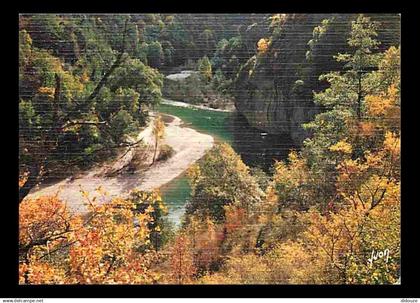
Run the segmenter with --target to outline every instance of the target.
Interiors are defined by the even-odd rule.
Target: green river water
[[[181,107],[170,105],[160,104],[157,109],[161,113],[174,115],[182,119],[185,125],[203,133],[211,135],[215,140],[215,142],[226,142],[231,144],[233,139],[232,133],[230,131],[229,122],[232,113],[212,111],[209,110]],[[185,206],[190,196],[191,189],[188,180],[188,178],[185,173],[179,176],[167,184],[161,187],[161,193],[164,201],[168,208],[168,219],[176,225],[179,225],[185,210]]]
[[[156,109],[159,113],[175,115],[184,121],[185,126],[210,135],[215,139],[215,143],[220,142],[225,142],[229,143],[247,165],[251,167],[260,167],[268,172],[275,159],[285,159],[290,149],[295,147],[291,142],[290,138],[276,135],[271,135],[256,129],[249,126],[245,118],[236,113],[223,112],[187,107],[182,107],[164,104],[160,104]],[[161,187],[161,191],[162,197],[169,209],[168,219],[176,225],[180,224],[185,210],[185,206],[189,199],[191,190],[186,174],[184,173],[165,185]]]

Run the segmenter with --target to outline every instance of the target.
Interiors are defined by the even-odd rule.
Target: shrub
[[[167,145],[162,145],[160,148],[159,154],[157,158],[157,161],[163,161],[168,159],[173,156],[174,152],[174,150],[171,146]]]

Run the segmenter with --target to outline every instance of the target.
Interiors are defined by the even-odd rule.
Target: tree
[[[201,218],[193,215],[188,217],[188,225],[183,226],[183,232],[189,239],[190,247],[193,253],[193,262],[196,269],[196,274],[199,275],[207,271],[211,271],[217,269],[220,265],[222,257],[221,245],[224,239],[223,228],[222,226],[215,223],[209,217]]]
[[[233,204],[240,206],[250,212],[256,204],[261,201],[263,194],[256,181],[249,173],[249,168],[243,163],[241,159],[228,144],[223,143],[215,146],[211,151],[207,153],[199,163],[192,166],[189,171],[189,175],[192,189],[192,197],[187,207],[187,214],[196,213],[203,217],[208,216],[216,222],[223,222],[225,217],[224,209],[224,205]]]
[[[331,270],[335,272],[339,283],[375,284],[380,283],[395,283],[399,277],[400,233],[399,229],[400,223],[400,197],[399,182],[389,175],[378,175],[374,174],[363,182],[350,194],[339,191],[345,200],[345,205],[338,212],[329,212],[325,215],[315,211],[309,214],[309,228],[304,234],[305,243],[309,244],[309,250],[328,257],[332,266]],[[339,181],[347,187],[348,183],[343,183],[345,179],[358,177],[357,170],[366,169],[366,165],[353,165],[353,174],[349,175],[350,163],[341,165],[342,174]],[[374,251],[383,251],[387,249],[393,253],[388,260],[380,260],[375,264],[368,264],[367,260]],[[389,166],[385,157],[383,165]],[[349,179],[349,184],[354,184]]]
[[[157,152],[158,148],[159,142],[163,137],[165,132],[165,125],[160,115],[153,121],[153,127],[152,131],[155,141],[155,145],[153,158],[152,165],[153,165],[156,159]]]
[[[196,269],[193,263],[193,257],[191,249],[191,243],[188,237],[181,234],[176,238],[175,242],[172,246],[170,252],[170,266],[171,270],[170,277],[171,281],[178,284],[187,284],[192,282],[193,277],[196,272]]]
[[[157,191],[150,192],[137,190],[134,190],[130,192],[128,199],[133,202],[136,208],[134,212],[143,213],[147,212],[151,218],[151,219],[147,225],[149,232],[149,237],[150,243],[137,248],[141,251],[144,251],[150,248],[152,248],[158,251],[168,242],[172,234],[171,227],[165,217],[168,213],[168,210],[160,195]]]
[[[20,257],[19,270],[19,281],[23,284],[134,284],[152,283],[158,279],[158,275],[150,269],[158,256],[156,252],[146,249],[151,240],[152,232],[158,232],[159,215],[162,209],[160,197],[155,194],[149,195],[137,192],[131,195],[130,199],[115,198],[110,203],[102,204],[97,203],[95,198],[90,199],[88,193],[84,193],[89,213],[87,217],[69,214],[65,206],[56,196],[50,197],[41,197],[35,200],[25,199],[20,205],[19,219],[20,223],[19,253]],[[150,197],[157,203],[150,203]]]
[[[204,41],[205,47],[206,49],[210,50],[214,48],[215,44],[214,38],[214,34],[213,30],[209,29],[205,29],[199,36],[199,39]]]
[[[381,54],[376,51],[379,42],[375,40],[377,24],[360,14],[354,22],[353,20],[348,45],[355,50],[352,54],[340,54],[336,56],[336,61],[345,63],[343,72],[333,72],[320,76],[320,81],[326,81],[331,85],[324,90],[313,95],[315,103],[324,107],[324,111],[316,116],[313,122],[304,124],[304,128],[311,130],[312,134],[311,138],[304,141],[303,154],[307,161],[312,173],[317,176],[316,178],[323,181],[319,183],[324,197],[328,197],[327,201],[334,199],[335,191],[333,184],[336,176],[337,155],[330,150],[331,146],[343,140],[352,145],[352,153],[355,158],[363,155],[363,140],[360,130],[362,125],[366,125],[366,113],[365,96],[375,91],[375,83],[370,76],[378,66]]]
[[[353,107],[358,120],[362,119],[362,109],[363,105],[362,103],[365,92],[362,86],[362,79],[364,74],[377,67],[381,54],[376,53],[372,53],[372,51],[376,50],[380,43],[373,37],[377,37],[377,23],[372,21],[367,17],[362,16],[364,15],[359,15],[356,21],[352,21],[352,29],[350,33],[350,37],[348,40],[348,45],[356,50],[352,55],[346,54],[339,54],[336,58],[338,62],[346,62],[345,68],[349,68],[351,72],[347,74],[349,79],[354,80],[349,83],[355,84],[357,81],[357,102],[351,99],[347,100],[347,105]]]
[[[208,82],[211,80],[212,76],[212,69],[210,61],[207,56],[206,56],[199,60],[198,64],[198,68],[202,78],[207,82]]]
[[[147,52],[147,56],[148,64],[153,67],[158,69],[161,65],[164,59],[164,55],[163,51],[162,46],[158,41],[154,41],[148,45]]]
[[[127,110],[123,109],[110,116],[110,128],[111,128],[110,132],[113,141],[118,143],[124,136],[135,130],[139,127],[138,123],[133,118]]]
[[[283,208],[301,210],[307,210],[312,205],[318,202],[318,193],[316,190],[316,186],[317,180],[312,177],[309,169],[304,158],[300,157],[296,152],[293,151],[288,154],[288,163],[281,161],[275,163],[275,174],[274,172],[272,187],[268,190],[273,190],[273,193],[276,197],[279,209]]]
[[[357,47],[355,55],[344,55],[348,70],[343,73],[329,73],[331,87],[314,95],[315,99],[326,107],[326,111],[316,116],[310,127],[313,132],[312,138],[307,140],[301,154],[291,152],[288,160],[276,164],[272,182],[268,186],[259,221],[264,223],[257,242],[262,248],[263,257],[258,260],[272,269],[264,280],[276,283],[357,284],[391,284],[396,282],[400,275],[400,139],[399,50],[393,46],[383,54],[373,54],[365,47],[377,45],[370,37],[375,35],[373,28],[366,18],[360,17],[353,24],[353,31],[349,41]],[[388,257],[367,262],[379,252],[388,252]],[[369,69],[360,78],[357,72],[362,66]],[[358,87],[359,79],[362,83],[362,88]]]
[[[107,151],[110,155],[116,148],[133,143],[124,141],[124,136],[114,136],[118,132],[129,133],[138,120],[140,124],[145,122],[142,104],[149,105],[159,102],[162,79],[156,71],[138,62],[129,60],[127,45],[131,43],[131,22],[129,17],[109,18],[105,16],[96,18],[81,15],[74,17],[28,17],[28,31],[24,28],[20,31],[19,102],[19,125],[20,129],[19,144],[20,175],[25,176],[19,190],[19,201],[22,201],[32,188],[50,174],[68,171],[68,167],[89,163],[100,152]],[[76,61],[72,67],[73,60],[67,64],[58,58],[61,52],[51,54],[48,49],[58,49],[57,45],[47,45],[49,40],[42,39],[34,29],[39,22],[46,35],[58,37],[57,43],[64,39],[76,39],[76,45],[84,45],[83,52],[79,53]],[[62,28],[61,19],[69,30],[73,27],[80,29],[72,34],[66,34]],[[108,35],[106,40],[103,35],[108,26],[119,35]],[[122,98],[135,100],[131,104],[115,102]],[[121,82],[121,77],[133,79],[131,83]],[[115,123],[123,118],[127,123]]]

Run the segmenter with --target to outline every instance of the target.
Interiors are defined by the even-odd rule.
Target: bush
[[[173,156],[174,152],[174,150],[171,146],[167,145],[162,145],[160,148],[159,154],[157,158],[157,161],[163,161],[168,159]]]
[[[255,206],[261,202],[263,194],[255,178],[249,173],[249,169],[235,152],[230,145],[225,143],[217,145],[211,150],[198,162],[190,167],[188,174],[192,190],[192,196],[186,208],[187,215],[196,214],[202,217],[209,215],[211,219],[219,223],[223,222],[225,218],[225,205],[235,203],[235,205],[251,212]]]

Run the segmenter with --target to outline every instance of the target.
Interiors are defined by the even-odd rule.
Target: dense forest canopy
[[[160,102],[163,78],[161,72],[206,57],[212,58],[214,54],[227,48],[228,57],[235,47],[239,52],[240,30],[244,25],[263,20],[265,16],[257,15],[242,16],[234,15],[221,16],[215,15],[176,15],[156,14],[134,15],[40,15],[21,15],[19,25],[19,69],[20,169],[27,177],[21,192],[22,199],[39,180],[41,176],[66,165],[85,165],[113,147],[125,144],[123,136],[146,122],[147,108]],[[222,50],[216,50],[217,41],[222,41]],[[251,55],[255,41],[248,43]],[[219,60],[226,60],[221,53]]]
[[[400,281],[400,16],[395,14],[46,14],[25,15],[19,18],[19,282],[25,284],[393,284]],[[299,145],[299,150],[290,150],[287,158],[276,161],[269,172],[247,166],[230,144],[219,142],[187,170],[191,192],[181,227],[175,230],[165,218],[168,210],[159,191],[132,190],[127,196],[112,198],[109,203],[101,204],[87,192],[83,192],[88,214],[74,214],[57,195],[33,198],[27,195],[40,183],[63,178],[120,156],[122,148],[138,148],[146,143],[132,138],[151,124],[154,141],[151,168],[177,153],[170,146],[162,144],[168,122],[150,115],[167,98],[224,110],[230,104],[256,129],[280,136],[288,135]],[[167,75],[192,70],[185,81],[170,80]],[[144,161],[140,152],[134,154],[132,163]],[[107,188],[97,189],[105,197]]]

